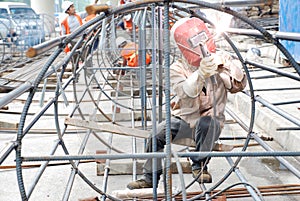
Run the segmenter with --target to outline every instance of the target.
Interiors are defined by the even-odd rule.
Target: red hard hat
[[[198,67],[200,64],[200,62],[203,57],[200,46],[200,42],[207,47],[207,49],[210,53],[214,53],[216,51],[216,47],[214,41],[210,32],[205,24],[201,19],[194,17],[190,18],[183,18],[177,21],[173,26],[171,30],[171,34],[178,47],[182,53],[184,57],[190,65]]]

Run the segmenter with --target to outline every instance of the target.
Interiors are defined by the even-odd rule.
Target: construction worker
[[[212,151],[214,146],[220,135],[224,125],[225,117],[224,113],[228,92],[233,93],[239,92],[245,88],[247,81],[245,74],[240,67],[240,62],[231,58],[229,54],[216,52],[216,47],[211,34],[203,21],[198,18],[193,17],[191,18],[182,18],[175,23],[171,30],[171,36],[174,40],[182,55],[183,56],[173,63],[170,68],[170,78],[171,86],[176,96],[176,100],[170,104],[172,112],[170,127],[172,142],[183,141],[194,144],[196,152],[203,151],[208,152]],[[204,157],[196,156],[191,158],[192,164],[192,176],[200,183],[212,183],[212,177],[208,170],[209,157]],[[152,159],[147,159],[143,167],[143,175],[141,179],[131,182],[126,186],[130,189],[153,188]],[[154,136],[150,136],[147,143],[146,152],[152,152],[152,144],[155,139],[158,151],[163,151],[166,141],[165,137],[166,127],[166,122],[164,121],[157,126],[157,132]],[[156,185],[157,187],[162,171],[162,167],[161,160],[157,160]]]
[[[61,34],[64,35],[70,34],[79,27],[83,24],[83,20],[87,15],[87,13],[83,13],[79,15],[76,12],[76,10],[72,1],[64,1],[62,4],[62,9],[64,13],[68,14],[68,15],[61,23]],[[72,57],[71,64],[72,62],[72,70],[75,76],[74,82],[78,82],[79,78],[79,74],[75,74],[75,73],[78,68],[79,63],[79,57],[83,63],[85,57],[85,53],[78,54],[77,51]],[[71,51],[78,41],[79,38],[75,38],[65,47],[64,51],[67,53]],[[77,47],[79,48],[83,45],[81,44]]]
[[[64,35],[72,33],[73,31],[83,24],[83,20],[87,15],[86,13],[78,14],[77,15],[76,10],[74,6],[74,3],[70,1],[64,1],[62,4],[62,8],[64,13],[68,14],[68,16],[62,21],[61,26],[61,34]],[[72,46],[74,46],[77,41],[75,40],[65,48],[65,52],[69,52]]]
[[[136,43],[132,42],[128,42],[122,49],[121,51],[121,55],[123,59],[123,65],[125,66],[134,67],[138,67],[139,64],[138,59],[138,45]],[[151,56],[147,53],[146,52],[146,56],[145,61],[147,66],[151,61]]]
[[[9,32],[6,37],[7,42],[10,43],[12,43],[7,45],[9,46],[7,47],[10,47],[11,44],[16,44],[15,45],[17,44],[18,36],[14,28],[10,28],[9,31]]]
[[[132,29],[132,18],[131,14],[126,14],[128,15],[125,15],[122,19],[117,25],[117,27],[119,27],[123,30],[131,31]],[[129,0],[120,0],[118,3],[119,7],[121,5],[127,4],[135,1]]]

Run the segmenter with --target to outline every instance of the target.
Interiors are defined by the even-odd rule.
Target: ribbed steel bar
[[[24,105],[22,114],[20,118],[20,122],[18,127],[17,140],[18,145],[16,149],[16,169],[18,181],[19,188],[21,196],[22,199],[26,201],[28,200],[25,189],[24,183],[23,181],[22,168],[21,163],[22,165],[21,152],[22,148],[21,147],[22,142],[21,144],[22,139],[24,136],[23,130],[26,118],[30,105],[32,102],[35,93],[37,89],[39,84],[48,70],[50,66],[58,55],[62,52],[62,49],[57,49],[49,59],[46,63],[43,68],[40,72],[33,85],[33,89],[30,92],[26,101]]]
[[[56,98],[55,96],[54,98],[50,100],[41,108],[40,112],[37,112],[35,116],[31,119],[31,123],[30,121],[29,124],[24,130],[24,134],[22,135],[26,135],[31,128],[37,121],[50,107],[55,102]],[[45,161],[40,167],[38,172],[37,173],[28,190],[27,193],[28,198],[30,197],[35,187],[39,180],[46,168],[49,163],[49,161]],[[56,140],[53,145],[53,147],[50,152],[50,155],[53,155],[56,151],[61,142],[59,141],[61,140]],[[71,80],[71,78],[66,82],[63,87],[64,88],[68,85]],[[64,129],[62,130],[62,134],[63,136],[66,130],[66,127],[64,127]],[[75,108],[74,109],[75,111]]]
[[[27,125],[23,132],[23,138],[30,130],[38,121],[45,113],[54,103],[56,100],[56,98],[53,98],[47,102],[39,111],[35,113]],[[68,84],[68,82],[63,85],[64,90],[67,86]]]
[[[286,101],[282,102],[270,103],[275,106],[278,105],[284,105],[291,104],[300,103],[300,100],[296,100],[292,101]]]
[[[105,192],[106,194],[108,184],[108,180],[110,169],[110,161],[111,163],[110,159],[106,159],[105,164],[105,168],[103,178],[104,176],[103,180],[103,184],[102,186],[103,192]],[[109,134],[108,143],[110,145],[112,145],[113,139],[113,134]],[[110,154],[111,154],[111,149],[112,151],[111,147],[107,147],[107,153]],[[106,196],[104,195],[102,195],[102,201],[105,201],[106,200]]]
[[[283,127],[275,129],[278,131],[291,130],[300,130],[300,127],[284,127],[282,128]]]
[[[182,195],[182,200],[186,200],[187,198],[187,193],[185,187],[185,182],[184,180],[182,168],[180,163],[179,158],[176,152],[173,152],[173,156],[174,156],[178,172],[178,175],[180,179]]]
[[[156,96],[157,88],[156,81],[157,69],[156,65],[157,63],[156,56],[152,56],[151,60],[152,66],[152,130],[151,134],[152,142],[152,149],[155,153],[157,150],[157,144],[155,139],[155,135],[157,132],[157,128],[156,124],[157,120],[157,107]],[[151,31],[152,41],[152,55],[156,55],[156,47],[157,49],[156,40],[157,30],[159,30],[157,26],[156,19],[155,6],[153,3],[151,6],[151,15],[152,27]],[[157,183],[158,185],[157,178],[157,158],[153,158],[152,161],[152,175],[153,181],[152,180],[153,190],[153,199],[156,200],[157,198]]]
[[[162,12],[162,8],[160,7],[157,8],[158,28],[158,37],[157,35],[158,43],[158,122],[162,122],[163,116],[162,112],[163,98],[163,69],[162,71],[163,63],[163,39],[162,32],[159,30],[163,30],[163,23]]]
[[[165,132],[166,140],[165,150],[166,156],[166,187],[167,189],[165,190],[166,194],[166,198],[167,200],[171,200],[172,190],[172,174],[170,169],[171,165],[171,153],[172,149],[171,148],[172,136],[170,130],[171,126],[170,123],[171,119],[170,106],[170,56],[170,52],[169,21],[169,5],[168,1],[164,1],[164,8],[163,17],[164,15],[163,23],[163,27],[164,33],[163,31],[164,53],[164,58],[165,80],[165,100],[166,104],[165,108],[166,112],[166,134]]]
[[[209,0],[203,0],[205,1],[214,4],[220,4],[224,6],[236,7],[253,6],[262,6],[271,5],[273,4],[273,0],[246,0],[248,1],[240,0],[230,0],[214,1],[216,2]]]
[[[133,180],[137,180],[137,160],[135,159],[133,159],[133,171],[132,178]],[[132,137],[132,152],[135,153],[137,152],[137,141],[135,137]],[[134,85],[133,84],[133,78],[131,74],[130,77],[130,84],[131,88],[130,93],[131,97],[135,97],[132,95],[134,94],[133,89]],[[131,114],[131,127],[134,128],[135,128],[134,112],[132,109]],[[131,107],[134,108],[134,98],[131,98]]]
[[[147,115],[147,97],[146,92],[147,94],[146,77],[146,64],[145,60],[146,54],[145,50],[146,36],[146,16],[147,12],[145,8],[144,10],[139,11],[139,17],[138,22],[139,22],[138,26],[141,30],[138,33],[139,40],[138,41],[139,47],[138,52],[139,50],[139,56],[140,80],[140,84],[141,104],[141,117],[142,129],[146,129],[147,127],[147,123],[146,119]]]
[[[167,155],[167,153],[132,153],[128,154],[119,154],[101,155],[103,154],[95,155],[84,155],[80,156],[76,155],[56,156],[24,156],[23,159],[24,162],[34,161],[57,160],[79,160],[102,159],[109,159],[113,160],[120,159],[137,158],[135,159],[142,158],[151,158],[155,157],[160,158],[165,158]],[[288,151],[270,151],[268,152],[191,152],[187,153],[179,152],[177,153],[179,157],[191,157],[195,156],[206,157],[204,156],[211,157],[267,157],[282,156],[291,157],[300,156],[300,151],[294,151],[296,152]]]
[[[58,116],[59,112],[58,111],[58,101],[57,103],[58,98],[62,92],[62,91],[59,90],[65,90],[61,87],[59,87],[60,82],[58,81],[61,80],[62,80],[62,75],[65,69],[66,68],[62,68],[61,76],[60,77],[57,82],[57,85],[55,95],[56,100],[54,103],[55,124],[56,125],[57,133],[60,143],[65,153],[65,154],[69,154],[69,152],[67,148],[63,139],[63,137],[64,133],[61,133],[61,131]],[[76,175],[78,169],[79,161],[70,161],[71,164],[73,168],[70,174],[70,175],[66,188],[65,187],[65,192],[62,200],[68,200],[71,193],[71,190],[75,179],[75,175]],[[85,137],[82,143],[81,144],[78,154],[82,154],[85,148],[86,144],[91,132],[89,130],[85,136]],[[72,51],[74,53],[77,48],[77,47],[83,40],[83,38],[81,38],[77,43]],[[65,124],[64,127],[65,129]]]
[[[78,174],[90,187],[101,195],[105,196],[106,197],[112,201],[122,201],[122,200],[113,196],[102,191],[93,184],[93,182],[92,182],[82,174],[82,172],[78,170]]]
[[[36,113],[35,117],[32,120],[23,132],[22,135],[22,137],[24,137],[28,131],[37,121],[48,108],[55,102],[56,98],[55,96],[52,100],[53,101],[49,101],[45,106],[44,105],[40,112]],[[36,176],[35,180],[32,184],[27,194],[28,195],[24,194],[22,195],[22,199],[27,200],[31,194],[34,188],[42,174],[44,170],[47,166],[47,162],[43,165],[42,165],[39,172]],[[24,188],[22,183],[20,180],[19,184],[20,188]],[[70,82],[66,82],[62,88],[65,88],[69,83]],[[56,149],[58,144],[57,143],[54,147],[53,151]],[[46,70],[44,75],[40,75],[44,77],[46,73]],[[59,52],[59,51],[60,50],[56,51]],[[18,167],[18,164],[17,165]]]

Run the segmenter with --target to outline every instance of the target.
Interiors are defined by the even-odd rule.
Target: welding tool
[[[194,36],[190,38],[189,37],[189,42],[192,48],[197,48],[195,47],[200,46],[201,50],[201,51],[203,58],[206,57],[210,56],[210,53],[208,51],[206,46],[205,45],[206,41],[208,41],[208,37],[206,33],[204,32],[206,31],[203,31]]]
[[[201,32],[190,38],[189,37],[189,42],[192,48],[196,48],[196,47],[200,46],[201,51],[202,55],[202,58],[208,57],[211,56],[211,55],[207,48],[206,43],[208,40],[209,39],[205,31],[203,31]],[[216,79],[214,75],[213,74],[210,78],[213,84],[217,84]]]
[[[202,57],[203,58],[211,56],[211,55],[207,48],[206,43],[207,42],[209,38],[206,33],[207,32],[203,31],[199,33],[190,38],[189,37],[189,42],[192,47],[195,48],[198,46],[200,46]],[[216,104],[215,87],[217,87],[217,83],[215,75],[211,75],[210,78],[211,81],[213,85],[213,103],[214,107]],[[216,107],[215,107],[213,109],[213,116],[216,117]],[[213,133],[215,136],[216,132],[216,126],[214,126],[213,129]],[[208,30],[206,26],[205,25],[206,30]],[[201,69],[201,66],[200,67]]]

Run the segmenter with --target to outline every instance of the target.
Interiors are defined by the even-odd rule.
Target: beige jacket
[[[188,96],[184,91],[182,87],[184,82],[191,74],[197,70],[197,68],[190,66],[182,59],[180,59],[171,65],[170,70],[170,79],[172,90],[176,94],[175,101],[171,102],[172,115],[177,116],[189,123],[191,128],[194,128],[196,121],[202,116],[213,116],[215,115],[220,122],[221,127],[223,128],[225,119],[224,112],[227,100],[227,92],[235,93],[244,89],[247,83],[246,77],[241,68],[237,65],[240,61],[233,60],[227,53],[218,53],[217,59],[218,69],[219,73],[215,75],[216,85],[212,84],[211,78],[206,79],[204,84],[199,75],[199,87],[204,86],[206,90],[200,90],[200,95],[194,98]],[[213,106],[215,102],[216,107]]]

